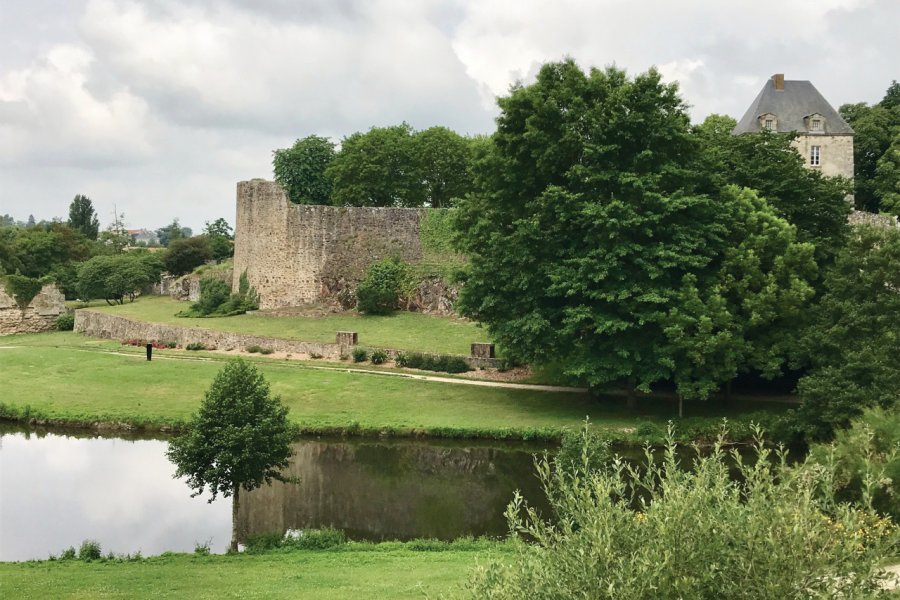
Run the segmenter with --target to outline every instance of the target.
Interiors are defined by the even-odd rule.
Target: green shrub
[[[260,348],[259,353],[263,355],[269,355],[273,353],[275,351],[271,348],[267,347],[264,347]]]
[[[324,529],[314,529],[294,531],[288,531],[282,541],[282,546],[299,549],[310,550],[325,550],[346,544],[347,540],[345,533],[341,530],[329,528]]]
[[[200,299],[186,311],[179,312],[176,316],[183,317],[225,317],[243,314],[248,311],[259,309],[259,296],[255,289],[250,286],[245,270],[241,275],[239,281],[239,291],[235,294],[230,294],[230,286],[224,281],[214,276],[203,277],[200,281]]]
[[[5,275],[5,288],[7,293],[12,296],[19,308],[24,310],[41,290],[44,284],[44,280],[16,274]]]
[[[208,540],[202,543],[195,542],[194,553],[199,556],[206,556],[210,555],[211,551],[210,546],[211,541]]]
[[[892,517],[896,522],[900,522],[900,410],[867,409],[861,417],[853,421],[850,428],[837,431],[833,444],[816,444],[810,448],[810,460],[821,465],[833,464],[838,499],[845,501],[861,501],[867,493],[871,495],[873,506],[882,514]],[[871,486],[876,481],[889,482],[887,486]]]
[[[372,364],[378,365],[382,364],[387,361],[388,357],[387,353],[383,350],[377,349],[372,352],[371,359]]]
[[[205,344],[198,342],[189,343],[185,346],[185,350],[192,351],[201,351],[206,349]]]
[[[72,331],[74,328],[75,319],[74,314],[65,313],[58,316],[56,320],[55,325],[56,329],[60,331]]]
[[[582,428],[578,432],[566,430],[563,435],[560,448],[555,456],[556,466],[560,468],[580,469],[586,471],[592,471],[602,468],[609,463],[613,455],[610,449],[611,444],[608,437],[594,428],[586,421]]]
[[[368,314],[388,314],[397,308],[401,295],[409,285],[409,270],[407,264],[396,258],[389,258],[377,262],[371,265],[365,278],[359,284],[356,294],[358,311]]]
[[[217,311],[229,298],[231,294],[230,286],[224,280],[214,277],[202,277],[199,282],[200,292],[199,300],[191,308],[202,315],[209,315]]]
[[[322,359],[323,355],[319,353],[314,352],[310,352],[309,355],[310,358],[315,360]]]
[[[245,348],[245,351],[249,353],[261,353],[263,349],[261,346],[257,345],[252,345]]]
[[[426,354],[413,352],[405,352],[399,354],[396,360],[398,367],[452,373],[461,373],[470,371],[471,369],[464,358],[458,356]]]
[[[636,435],[643,440],[651,439],[655,440],[660,438],[662,433],[657,425],[651,422],[644,421],[637,425],[636,431]],[[742,436],[740,439],[744,439]]]
[[[70,547],[64,550],[60,555],[59,560],[73,560],[77,558],[77,552],[75,548],[70,546]]]
[[[281,534],[274,532],[265,532],[249,536],[245,544],[245,548],[248,553],[253,553],[272,549],[280,547],[283,539]]]
[[[354,347],[351,352],[351,355],[354,362],[358,363],[365,362],[368,358],[368,351],[364,348],[358,347]]]
[[[94,540],[84,540],[80,546],[78,552],[78,559],[84,561],[89,562],[93,560],[99,560],[102,555],[101,547],[100,543]]]
[[[692,460],[680,459],[671,431],[660,462],[647,447],[643,461],[638,467],[617,459],[594,471],[541,459],[535,465],[551,509],[535,511],[516,493],[506,512],[516,554],[477,568],[468,584],[472,598],[513,599],[585,598],[627,600],[670,598],[755,600],[761,598],[872,598],[885,576],[877,567],[891,555],[897,527],[867,506],[838,503],[829,488],[834,472],[826,465],[789,465],[786,453],[769,451],[758,434],[750,460],[725,450],[726,440],[721,436],[707,454],[697,450]],[[729,473],[736,462],[737,478]]]

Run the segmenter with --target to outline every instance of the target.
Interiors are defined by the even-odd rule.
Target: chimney
[[[784,74],[779,73],[772,76],[772,80],[774,81],[774,87],[776,91],[784,91]]]

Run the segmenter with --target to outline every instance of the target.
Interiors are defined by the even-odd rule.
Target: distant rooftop
[[[824,122],[823,134],[838,135],[853,135],[853,130],[849,125],[808,80],[786,80],[779,74],[766,81],[762,89],[732,132],[736,135],[746,133],[759,132],[762,128],[759,120],[762,115],[771,114],[775,116],[775,131],[784,133],[794,131],[807,132],[806,118],[815,114],[822,115]]]

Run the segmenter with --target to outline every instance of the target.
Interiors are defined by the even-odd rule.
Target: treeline
[[[416,132],[407,123],[389,127],[374,127],[367,132],[357,132],[343,139],[339,152],[328,138],[313,135],[300,139],[290,148],[275,150],[273,162],[275,180],[284,187],[291,201],[300,204],[321,204],[343,206],[448,207],[472,190],[472,166],[477,146],[485,144],[486,139],[464,137],[444,127],[434,127]]]
[[[731,135],[735,120],[715,114],[693,128],[676,85],[665,85],[655,70],[632,77],[617,69],[583,71],[572,61],[544,65],[532,85],[516,87],[501,100],[497,129],[473,163],[474,189],[455,205],[459,249],[471,258],[457,307],[465,315],[485,324],[508,357],[531,363],[554,363],[566,374],[599,390],[624,383],[635,390],[674,389],[680,399],[705,400],[739,377],[763,378],[798,377],[803,406],[785,428],[815,438],[825,438],[869,406],[893,406],[900,395],[896,358],[900,353],[900,230],[848,226],[850,181],[826,177],[805,167],[803,159],[791,146],[792,134]]]
[[[854,128],[854,190],[856,205],[862,209],[872,212],[885,212],[900,216],[900,83],[893,81],[882,100],[871,106],[865,103],[847,104],[840,106],[839,113]]]
[[[177,276],[185,274],[208,261],[226,259],[233,254],[232,229],[223,218],[207,224],[202,235],[190,236],[190,230],[179,226],[177,220],[162,230],[167,247],[148,248],[145,244],[137,244],[123,225],[123,215],[117,215],[113,223],[102,232],[91,199],[78,194],[70,203],[68,220],[37,221],[32,217],[22,224],[6,214],[0,220],[0,279],[8,291],[18,297],[44,283],[55,282],[68,300],[104,299],[111,303],[121,303],[136,296],[140,291],[159,281],[161,273],[166,272]]]

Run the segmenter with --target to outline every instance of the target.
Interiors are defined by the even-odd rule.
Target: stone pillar
[[[342,346],[354,346],[358,344],[358,332],[338,331],[336,334],[336,343]]]
[[[471,356],[477,358],[495,358],[495,345],[491,343],[471,343],[470,352]]]

